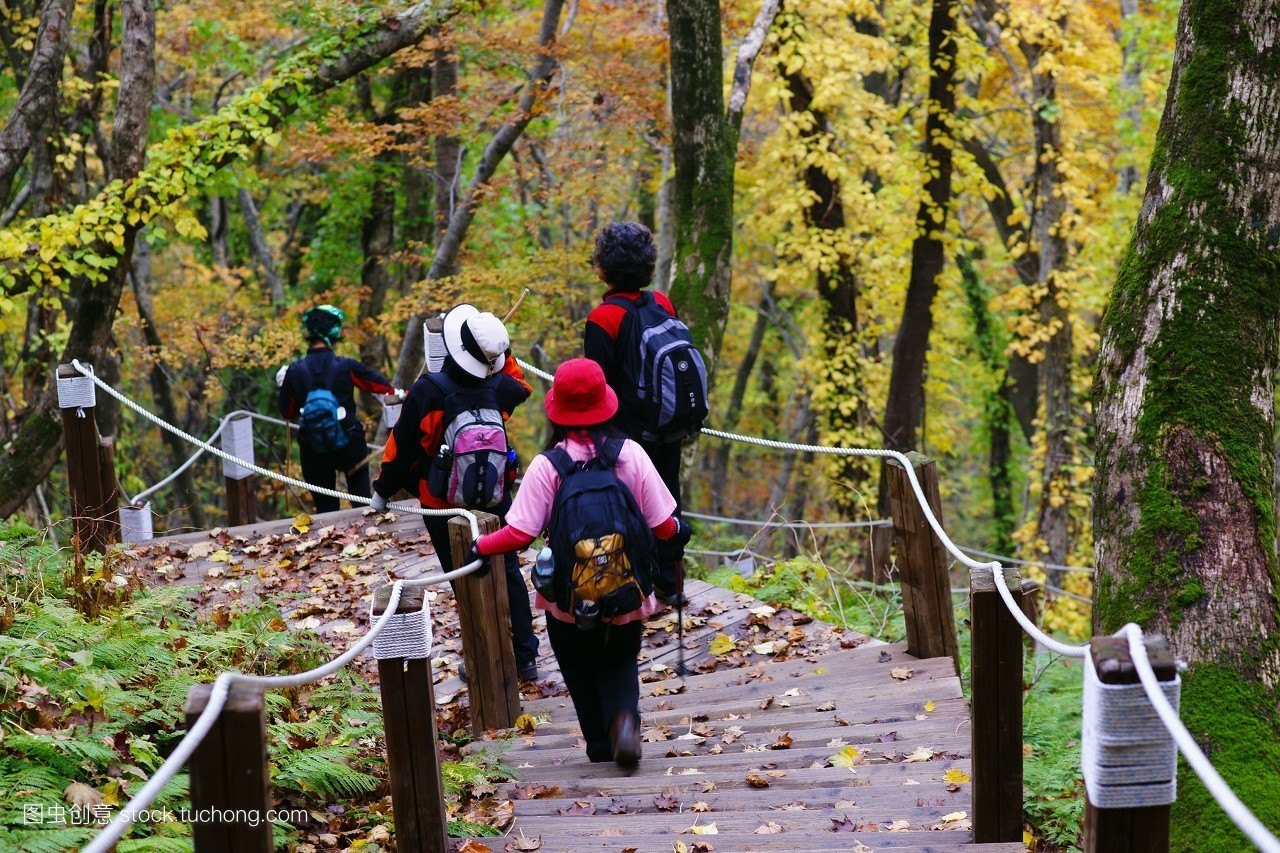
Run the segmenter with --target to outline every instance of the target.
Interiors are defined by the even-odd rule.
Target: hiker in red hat
[[[643,449],[611,424],[619,406],[617,394],[607,383],[599,364],[581,357],[561,364],[543,404],[553,432],[546,450],[531,462],[500,531],[483,536],[473,547],[474,556],[489,556],[527,547],[545,530],[548,545],[538,556],[534,567],[535,605],[546,612],[548,637],[573,702],[586,743],[587,758],[592,762],[615,761],[623,767],[635,766],[641,755],[638,660],[643,621],[659,607],[653,593],[653,555],[684,548],[690,529],[674,515],[677,503]]]

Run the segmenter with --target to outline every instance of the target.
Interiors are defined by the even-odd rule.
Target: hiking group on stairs
[[[703,360],[667,295],[650,291],[657,253],[652,233],[638,222],[616,222],[601,229],[596,238],[591,262],[607,290],[585,322],[582,357],[561,363],[543,403],[552,436],[514,489],[521,462],[506,433],[506,422],[533,391],[513,357],[504,321],[469,304],[457,305],[442,317],[443,365],[425,371],[407,390],[395,389],[379,372],[331,351],[341,334],[342,312],[331,305],[310,309],[303,320],[311,349],[279,375],[281,413],[300,422],[298,440],[307,482],[331,487],[341,469],[352,493],[369,497],[380,512],[403,489],[426,507],[479,509],[497,515],[504,526],[473,544],[468,560],[502,554],[509,595],[511,635],[520,680],[537,679],[538,639],[517,553],[545,534],[547,544],[533,566],[534,605],[546,612],[547,634],[580,723],[589,761],[634,766],[641,757],[638,662],[643,622],[664,604],[682,605],[682,560],[691,530],[680,518],[680,470],[683,439],[697,434],[707,414],[707,377]],[[387,440],[379,476],[370,489],[364,428],[355,415],[354,388],[403,399],[400,416]],[[443,571],[454,569],[445,517],[423,517]],[[317,511],[337,510],[337,501],[315,496]]]

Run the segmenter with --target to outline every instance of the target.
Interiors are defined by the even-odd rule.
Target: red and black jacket
[[[628,386],[631,380],[624,375],[625,354],[619,350],[618,343],[629,339],[629,324],[633,321],[632,312],[622,305],[617,300],[637,301],[643,296],[648,296],[672,317],[678,317],[675,307],[665,293],[654,291],[626,291],[611,289],[603,295],[601,304],[595,307],[589,315],[585,326],[583,343],[584,355],[600,365],[609,384],[623,401],[631,398],[632,389]],[[625,407],[620,408],[617,420],[620,427],[630,436],[637,437],[644,431],[641,425],[630,422]]]

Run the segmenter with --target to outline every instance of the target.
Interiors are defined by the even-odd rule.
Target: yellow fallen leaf
[[[933,756],[933,750],[927,747],[921,746],[903,758],[905,763],[912,763],[923,762],[931,760]]]
[[[924,710],[927,712],[932,712],[936,710],[936,706],[935,701],[929,700],[924,703]]]
[[[891,822],[887,828],[887,831],[892,832],[898,832],[907,831],[910,829],[911,825],[909,821],[902,819],[898,819]]]
[[[229,561],[230,557],[230,553],[224,549],[219,549],[210,555],[208,559],[212,562],[219,563],[224,563]]]
[[[710,644],[709,649],[712,654],[718,656],[722,656],[728,654],[736,649],[736,644],[734,640],[722,633],[717,633],[713,638]]]
[[[862,754],[855,746],[846,746],[834,754],[829,760],[831,766],[836,767],[852,767],[862,763],[864,759]]]
[[[300,534],[305,534],[311,529],[312,519],[307,513],[299,513],[295,518],[291,528]]]
[[[685,831],[699,835],[714,835],[718,834],[718,830],[715,821],[704,825],[695,823]]]
[[[961,769],[956,767],[952,767],[947,770],[943,777],[944,782],[958,784],[971,781],[971,777]]]
[[[515,723],[515,728],[526,734],[532,734],[536,728],[536,721],[534,717],[527,713],[523,713],[516,718]]]
[[[908,667],[893,667],[890,671],[891,677],[898,680],[906,680],[912,677],[914,671]]]
[[[775,653],[776,643],[775,641],[766,641],[752,646],[752,651],[757,654],[762,655],[771,655]]]
[[[968,817],[966,811],[956,811],[942,816],[940,820],[943,825],[964,820]]]
[[[676,840],[673,845],[673,853],[689,853],[689,848],[682,840]]]

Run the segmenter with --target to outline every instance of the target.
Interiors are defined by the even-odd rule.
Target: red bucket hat
[[[595,361],[585,358],[575,358],[562,363],[556,371],[552,388],[545,397],[544,408],[549,419],[555,424],[571,427],[583,427],[601,424],[612,418],[618,410],[618,400],[615,391],[607,385],[602,369]]]

